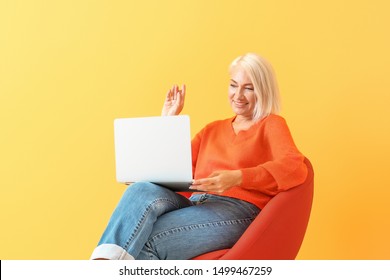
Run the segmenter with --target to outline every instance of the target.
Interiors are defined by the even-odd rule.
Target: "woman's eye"
[[[233,88],[238,87],[236,85],[232,84],[230,84],[230,87],[235,87]]]
[[[253,91],[255,89],[251,88],[244,88],[249,91]]]

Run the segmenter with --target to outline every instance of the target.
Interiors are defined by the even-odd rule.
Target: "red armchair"
[[[271,199],[233,247],[229,249],[210,252],[194,258],[196,260],[208,260],[223,259],[238,260],[251,259],[255,260],[262,259],[295,259],[298,253],[305,234],[310,215],[313,197],[314,179],[314,174],[312,166],[309,160],[305,158],[305,163],[308,169],[308,175],[306,181],[302,184],[287,191],[279,193]]]

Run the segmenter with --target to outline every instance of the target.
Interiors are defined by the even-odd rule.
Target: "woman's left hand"
[[[166,96],[161,115],[164,116],[172,116],[179,115],[182,110],[184,106],[185,95],[186,91],[186,87],[183,83],[182,89],[181,89],[176,85],[175,85],[167,92]]]
[[[221,193],[235,186],[239,186],[242,181],[242,172],[239,170],[224,170],[222,171],[216,171],[212,173],[209,177],[195,180],[193,180],[193,183],[189,189],[209,192]]]

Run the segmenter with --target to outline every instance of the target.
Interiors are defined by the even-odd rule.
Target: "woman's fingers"
[[[193,185],[203,185],[205,186],[210,185],[212,184],[212,180],[211,182],[210,178],[205,178],[203,179],[193,180]]]
[[[184,106],[184,98],[186,90],[185,86],[183,83],[181,90],[178,85],[173,85],[171,89],[167,92],[162,113],[163,116],[167,116],[178,115],[182,110]]]
[[[190,185],[190,189],[204,191],[210,191],[214,183],[212,178],[205,178],[201,179],[193,180],[193,182],[191,186]]]
[[[182,86],[181,94],[182,92],[182,97],[184,97],[186,92],[186,86],[184,83]]]
[[[231,188],[232,187],[240,185],[242,181],[242,174],[240,170],[226,170],[224,171],[215,171],[206,178],[202,178],[200,179],[194,180],[191,189],[198,189],[198,190],[214,192],[221,193]]]
[[[170,88],[167,92],[166,97],[166,101],[165,99],[166,102],[171,100],[172,92]]]

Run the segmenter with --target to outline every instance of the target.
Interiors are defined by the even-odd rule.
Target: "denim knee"
[[[135,200],[140,202],[143,204],[147,204],[152,201],[153,201],[157,198],[164,197],[164,191],[160,189],[162,188],[159,186],[151,183],[145,182],[137,182],[127,187],[127,188],[124,194],[123,195],[122,199],[132,201],[134,202]]]
[[[161,186],[152,183],[146,182],[136,182],[128,187],[123,195],[122,199],[127,205],[131,204],[133,205],[137,204],[138,211],[142,211],[143,208],[149,211],[153,211],[156,215],[160,215],[167,211],[184,207],[188,206],[193,204],[189,200],[174,192]]]

